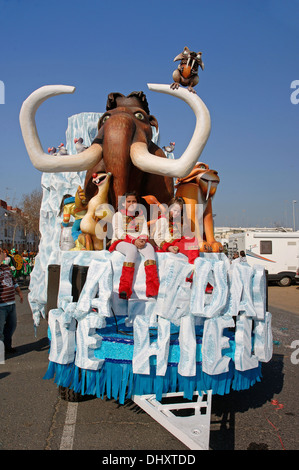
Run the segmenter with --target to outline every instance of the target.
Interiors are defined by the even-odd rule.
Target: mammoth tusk
[[[143,171],[155,174],[180,178],[187,176],[193,168],[195,164],[198,160],[205,146],[210,134],[211,126],[210,114],[206,106],[197,94],[191,92],[181,87],[175,90],[171,89],[169,85],[157,84],[147,84],[150,90],[168,94],[178,97],[187,103],[195,113],[196,119],[196,126],[192,137],[187,148],[181,157],[177,159],[169,159],[158,157],[148,152],[147,144],[139,142],[131,144],[131,158],[134,165]]]
[[[102,147],[98,144],[94,144],[84,151],[77,155],[64,155],[50,156],[43,151],[37,131],[35,120],[35,115],[40,105],[48,98],[62,94],[74,93],[76,87],[60,85],[48,85],[40,88],[33,92],[24,102],[21,109],[19,119],[24,142],[29,156],[35,168],[43,172],[69,172],[86,170],[93,167],[101,159],[102,153]]]

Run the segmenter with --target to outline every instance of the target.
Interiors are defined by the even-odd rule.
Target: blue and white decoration
[[[157,299],[145,297],[145,276],[143,264],[140,258],[136,271],[133,294],[129,301],[118,299],[118,285],[123,259],[121,253],[104,251],[97,252],[66,252],[61,254],[60,287],[58,299],[58,308],[49,311],[49,324],[51,343],[49,367],[45,378],[55,378],[56,384],[69,387],[80,393],[101,396],[105,394],[123,402],[133,394],[156,393],[159,398],[163,392],[184,391],[185,397],[191,399],[194,392],[210,389],[219,394],[229,393],[230,389],[239,390],[248,388],[261,378],[260,363],[269,361],[272,356],[271,314],[266,311],[265,293],[266,279],[259,267],[253,268],[245,263],[230,264],[225,254],[203,254],[195,261],[193,283],[185,281],[193,268],[182,254],[157,253],[158,267],[161,285]],[[77,302],[73,302],[71,294],[71,272],[73,265],[89,266],[86,281]],[[213,286],[212,294],[205,293],[207,282]]]
[[[216,394],[226,394],[233,390],[247,389],[261,379],[261,363],[270,361],[272,354],[271,314],[266,311],[266,280],[264,271],[258,266],[252,268],[246,263],[231,264],[225,254],[202,254],[191,266],[183,254],[157,253],[160,287],[158,297],[148,299],[145,294],[145,273],[141,257],[136,262],[133,294],[129,301],[118,299],[118,287],[124,256],[118,252],[98,251],[62,251],[59,247],[62,217],[58,212],[63,195],[67,193],[74,195],[79,185],[83,188],[85,173],[73,173],[42,174],[43,198],[40,217],[41,240],[30,282],[29,302],[32,310],[35,328],[39,325],[41,317],[46,318],[48,266],[52,264],[60,265],[60,283],[56,309],[50,310],[48,319],[50,343],[49,364],[45,379],[55,378],[57,384],[83,394],[112,397],[122,402],[133,395],[156,393],[158,399],[166,392],[183,391],[186,398],[191,399],[194,391],[212,390]],[[83,137],[85,145],[90,145],[95,135],[100,113],[83,113],[70,117],[66,136],[66,146],[70,153],[75,153],[74,137]],[[77,301],[72,298],[72,270],[75,265],[88,267],[86,281]],[[212,294],[205,293],[208,282],[213,286]],[[193,283],[185,282],[193,270]],[[155,132],[153,140],[157,143],[160,136]]]

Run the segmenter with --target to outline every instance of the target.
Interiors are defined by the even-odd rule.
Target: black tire
[[[78,402],[82,400],[82,395],[79,393],[78,392],[74,392],[74,390],[67,387],[65,387],[59,386],[59,394],[60,398],[66,401],[71,402]]]
[[[290,277],[286,276],[282,277],[278,282],[278,285],[282,287],[287,287],[291,285],[292,283],[292,279]]]

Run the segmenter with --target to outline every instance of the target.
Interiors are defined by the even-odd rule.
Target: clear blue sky
[[[64,141],[68,116],[82,112],[104,112],[108,93],[115,91],[127,94],[134,90],[142,90],[146,93],[151,111],[159,121],[161,146],[176,141],[175,155],[179,156],[184,150],[193,132],[195,121],[192,113],[185,103],[168,96],[149,92],[147,83],[172,83],[172,71],[178,65],[172,60],[186,46],[195,51],[202,51],[205,70],[200,72],[200,81],[196,90],[211,111],[212,131],[201,159],[219,172],[221,181],[214,200],[215,225],[234,225],[271,226],[274,222],[293,227],[292,201],[296,200],[296,226],[299,230],[299,105],[291,104],[291,82],[299,79],[299,0],[152,0],[148,1],[52,0],[48,2],[37,0],[0,0],[0,79],[5,85],[5,104],[0,104],[0,149],[2,169],[0,173],[0,198],[17,205],[22,196],[40,187],[41,174],[33,168],[25,149],[20,130],[18,116],[22,103],[32,91],[46,84],[76,85],[76,94],[57,97],[47,101],[37,113],[37,126],[44,149]]]

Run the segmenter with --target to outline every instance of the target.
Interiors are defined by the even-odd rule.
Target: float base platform
[[[132,364],[134,345],[133,328],[126,326],[124,316],[108,317],[106,327],[96,331],[102,339],[100,348],[95,350],[94,355],[103,361],[102,367],[97,370],[83,369],[77,367],[76,362],[65,364],[50,362],[44,379],[53,379],[58,386],[66,387],[82,395],[93,395],[101,398],[105,396],[118,400],[122,404],[133,396],[155,394],[157,400],[161,400],[164,393],[182,392],[185,399],[192,400],[194,392],[207,393],[210,389],[213,394],[223,395],[228,393],[232,390],[238,391],[248,389],[261,379],[261,368],[260,363],[257,368],[244,371],[239,371],[235,369],[233,360],[231,360],[228,372],[217,375],[208,375],[202,371],[201,356],[201,350],[203,326],[196,326],[196,341],[197,345],[196,362],[196,375],[187,377],[178,373],[179,356],[180,352],[178,335],[180,329],[171,323],[171,334],[167,370],[164,376],[156,375],[155,355],[150,358],[150,374],[134,374]],[[224,330],[224,334],[229,338],[229,348],[223,350],[223,354],[233,359],[235,346],[234,331]],[[157,341],[157,333],[155,327],[151,331],[151,342]]]

